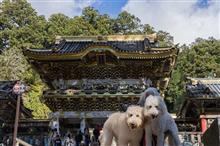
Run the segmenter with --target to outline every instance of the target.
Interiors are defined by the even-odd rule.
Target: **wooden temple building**
[[[187,78],[185,89],[186,89],[186,95],[181,107],[178,113],[177,112],[177,117],[178,117],[176,121],[178,125],[179,131],[183,131],[188,132],[191,134],[189,139],[194,140],[196,135],[197,140],[200,144],[201,142],[201,136],[209,127],[214,120],[215,119],[220,117],[220,78]]]
[[[213,119],[219,116],[220,116],[220,78],[187,78],[188,81],[186,85],[186,97],[183,102],[179,112],[178,116],[182,118],[188,118],[201,119],[201,125],[202,131],[205,131],[208,127],[212,121],[212,120],[209,119]]]
[[[40,75],[42,80],[48,85],[49,89],[45,90],[41,99],[53,112],[50,117],[59,122],[62,128],[62,125],[78,127],[80,126],[80,122],[83,121],[91,127],[98,123],[103,123],[110,113],[121,110],[121,104],[136,104],[142,91],[149,86],[157,87],[161,91],[162,95],[168,84],[176,59],[178,51],[175,46],[163,47],[165,48],[158,47],[157,39],[155,35],[112,35],[108,36],[93,36],[85,37],[81,36],[65,37],[57,37],[55,45],[49,49],[28,49],[23,52],[29,62],[37,70]]]

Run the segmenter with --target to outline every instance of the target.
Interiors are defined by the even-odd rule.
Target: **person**
[[[59,134],[58,134],[55,139],[54,142],[54,146],[62,146],[62,142]]]
[[[64,146],[76,146],[76,144],[75,140],[73,140],[70,134],[68,134],[64,141]]]
[[[86,146],[84,142],[82,141],[79,146]]]
[[[85,136],[84,142],[86,146],[90,146],[89,145],[91,141],[90,138],[89,129],[86,127],[84,130],[84,138]]]
[[[83,136],[81,131],[79,130],[77,133],[76,137],[75,135],[76,146],[80,146],[81,141],[83,140]]]
[[[10,141],[9,136],[7,136],[3,138],[3,143],[5,146],[9,146],[10,145]]]
[[[98,139],[100,134],[100,130],[98,125],[97,124],[93,131],[93,134],[96,142],[98,142]]]
[[[50,140],[53,146],[55,145],[55,141],[57,137],[58,133],[57,131],[52,131],[52,135],[50,136]]]

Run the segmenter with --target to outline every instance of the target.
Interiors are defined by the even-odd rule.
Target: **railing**
[[[200,132],[179,132],[179,136],[182,144],[184,146],[203,146],[201,139],[202,135],[202,133]]]
[[[22,145],[25,146],[33,146],[20,139],[16,138],[16,146]]]

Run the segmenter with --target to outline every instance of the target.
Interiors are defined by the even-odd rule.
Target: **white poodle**
[[[144,107],[144,114],[145,118],[147,118],[149,122],[145,124],[145,134],[146,146],[152,146],[152,135],[158,136],[156,140],[157,146],[164,146],[164,141],[166,136],[168,136],[169,146],[179,146],[181,145],[180,142],[178,135],[178,130],[177,125],[176,125],[174,120],[168,112],[167,109],[166,105],[162,97],[160,96],[153,96],[151,95],[146,98],[146,99]]]
[[[113,138],[114,137],[118,146],[139,146],[139,141],[140,143],[143,133],[143,127],[144,121],[143,112],[143,108],[139,106],[130,106],[125,113],[119,113],[121,112],[114,113],[110,116],[104,124],[103,131],[100,136],[99,138],[101,145],[102,146],[111,146]]]

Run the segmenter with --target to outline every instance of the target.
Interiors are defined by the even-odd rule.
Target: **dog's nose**
[[[153,113],[152,118],[153,119],[157,118],[158,115],[154,115]]]
[[[130,124],[132,129],[136,128],[136,124],[132,123]]]

